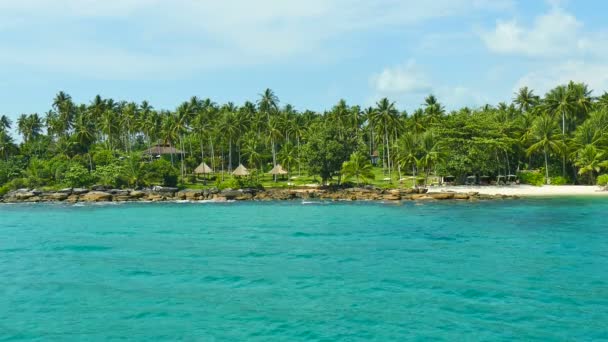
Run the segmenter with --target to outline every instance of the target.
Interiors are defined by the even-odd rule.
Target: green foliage
[[[360,152],[353,152],[348,161],[346,161],[342,164],[341,173],[346,179],[351,178],[355,178],[358,186],[361,179],[364,183],[374,178],[371,162],[370,162],[368,157],[364,155]]]
[[[4,196],[6,194],[11,190],[9,185],[7,184],[0,186],[0,196]]]
[[[541,168],[546,175],[523,175],[522,181],[535,184],[552,176],[576,175],[572,181],[594,184],[596,176],[608,168],[608,94],[593,98],[586,84],[570,82],[552,89],[542,98],[526,87],[519,90],[512,102],[450,111],[434,96],[429,96],[411,113],[400,112],[395,102],[385,97],[365,110],[342,99],[325,112],[306,111],[299,114],[291,105],[281,103],[272,90],[268,89],[255,101],[238,106],[232,103],[216,104],[210,99],[191,98],[169,111],[157,111],[147,101],[140,104],[96,97],[88,104],[77,104],[64,91],[57,94],[49,111],[44,116],[35,113],[23,115],[14,123],[5,116],[0,116],[0,185],[8,184],[10,188],[54,186],[100,182],[115,186],[137,186],[152,184],[175,185],[179,182],[196,181],[189,175],[203,159],[217,171],[242,163],[261,172],[278,162],[293,175],[305,174],[309,178],[268,183],[273,186],[290,186],[287,182],[302,185],[312,182],[309,176],[320,178],[324,185],[342,175],[351,181],[364,181],[387,187],[394,186],[397,177],[421,176],[425,182],[432,176],[453,176],[461,180],[470,175],[498,176],[512,174],[514,170]],[[239,181],[229,180],[221,186],[246,187],[251,179],[271,178],[261,174]],[[375,179],[364,179],[370,154],[377,165]],[[131,152],[142,151],[155,144],[163,145],[157,155],[142,156]],[[161,150],[168,147],[186,150],[185,154],[169,154]],[[16,143],[10,132],[18,132],[20,144]],[[349,159],[354,151],[361,151],[354,161]],[[563,182],[561,178],[553,178],[552,184]],[[86,170],[95,170],[91,176]]]
[[[535,171],[530,171],[526,172],[520,172],[516,175],[522,184],[527,184],[536,186],[540,186],[544,184],[545,183],[545,179],[541,172]]]
[[[603,174],[597,177],[597,185],[604,186],[608,186],[608,174]]]
[[[338,174],[343,163],[357,147],[357,138],[348,131],[343,131],[334,125],[330,125],[323,123],[316,123],[311,127],[309,139],[307,143],[304,147],[304,158],[308,167],[309,173],[320,176],[325,185],[333,176]]]
[[[65,184],[71,187],[83,187],[91,185],[93,183],[94,179],[87,169],[83,166],[79,164],[71,164],[64,176],[63,181]]]
[[[0,184],[6,183],[13,179],[21,176],[22,172],[26,165],[25,160],[18,158],[12,158],[6,161],[0,159]]]
[[[117,187],[124,182],[121,177],[125,174],[124,168],[121,165],[113,164],[99,166],[94,170],[93,175],[97,182],[100,184],[113,187]]]
[[[216,187],[221,190],[228,189],[241,189],[248,188],[263,189],[263,186],[252,177],[233,177],[222,182],[219,178],[216,182]]]
[[[553,185],[565,185],[569,183],[567,179],[564,177],[561,176],[551,177],[550,184]]]
[[[146,165],[144,169],[145,174],[144,177],[148,183],[153,184],[157,184],[159,183],[165,186],[177,186],[179,173],[179,170],[172,165],[169,161],[162,159],[158,159]]]
[[[93,163],[97,166],[102,166],[112,164],[115,160],[114,153],[110,150],[102,149],[104,150],[98,150],[93,153]]]

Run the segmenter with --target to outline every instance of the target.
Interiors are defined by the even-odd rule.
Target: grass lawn
[[[283,176],[279,176],[276,182],[273,180],[273,176],[266,173],[259,176],[259,182],[266,188],[281,188],[300,187],[313,184],[320,184],[321,178],[308,175],[305,171],[300,175],[296,172]],[[403,181],[399,183],[399,176],[397,172],[393,173],[391,179],[388,179],[388,173],[385,173],[381,167],[373,167],[374,179],[368,184],[384,188],[394,188],[398,187],[407,188],[413,186],[413,178],[409,175],[402,174]],[[216,178],[222,178],[219,173],[214,175],[210,175],[206,185],[203,182],[204,176],[198,176],[195,183],[185,182],[184,187],[192,189],[203,189],[217,186]],[[224,182],[231,180],[233,176],[226,172],[224,175]],[[420,185],[423,181],[423,177],[418,176],[418,181]],[[337,183],[338,178],[334,177],[331,183]],[[256,176],[249,176],[255,179]],[[349,181],[354,182],[354,178]]]

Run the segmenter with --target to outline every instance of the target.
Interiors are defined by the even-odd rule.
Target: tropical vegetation
[[[521,181],[538,184],[551,183],[595,184],[608,169],[608,92],[596,97],[584,83],[570,83],[555,87],[541,97],[525,86],[514,94],[511,101],[474,108],[466,107],[449,111],[434,95],[429,95],[418,108],[409,113],[398,109],[395,103],[386,97],[366,108],[340,100],[327,111],[298,110],[290,104],[282,104],[273,90],[267,89],[252,102],[218,104],[209,99],[193,97],[171,110],[157,109],[148,102],[127,102],[96,96],[89,103],[77,104],[66,92],[58,92],[46,113],[21,114],[13,121],[6,115],[0,115],[0,185],[4,190],[25,187],[87,186],[101,184],[116,187],[139,187],[157,184],[191,186],[204,186],[192,171],[203,161],[216,171],[209,186],[233,181],[230,172],[242,163],[253,173],[249,180],[278,186],[300,182],[338,183],[351,182],[395,185],[412,180],[412,184],[429,184],[434,176],[449,176],[457,182],[463,182],[470,176],[497,181],[505,176],[518,174]],[[142,151],[158,143],[174,147],[180,152],[163,157],[142,155]],[[279,163],[289,172],[289,177],[271,179],[267,172]]]

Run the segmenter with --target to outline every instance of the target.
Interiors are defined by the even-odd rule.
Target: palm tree
[[[33,114],[27,115],[22,113],[17,120],[17,128],[18,132],[22,135],[25,143],[29,142],[32,138],[38,136],[42,131],[42,126],[43,126],[41,118],[37,114]]]
[[[228,140],[229,144],[229,152],[228,169],[230,173],[232,170],[232,149],[234,138],[239,135],[240,131],[240,122],[236,112],[234,106],[226,106],[223,110],[223,114],[222,119],[219,124],[220,130],[224,133]]]
[[[95,128],[92,122],[86,112],[82,112],[77,114],[74,122],[74,133],[73,137],[85,150],[89,160],[89,171],[92,171],[93,168],[91,155],[90,151],[91,145],[95,139]]]
[[[549,92],[545,97],[545,108],[552,114],[560,114],[562,118],[562,141],[565,145],[566,131],[566,117],[569,117],[575,108],[575,103],[572,94],[566,86],[558,86]],[[566,169],[566,154],[563,155],[562,172],[562,176],[565,177]]]
[[[534,94],[533,90],[526,86],[519,89],[515,94],[513,101],[518,107],[521,112],[528,112],[532,107],[536,106],[539,102],[539,97]]]
[[[427,186],[430,173],[437,165],[443,161],[445,156],[444,154],[443,147],[439,139],[437,139],[437,135],[431,130],[423,134],[420,140],[420,158],[418,158],[418,163],[419,167],[423,169],[425,173],[425,187]]]
[[[445,113],[444,107],[440,104],[438,99],[432,94],[425,98],[424,107],[424,112],[427,118],[429,124],[436,124]]]
[[[12,121],[5,115],[1,115],[0,118],[0,131],[7,131],[11,128],[12,124]]]
[[[395,107],[395,103],[388,100],[388,98],[383,98],[377,102],[373,118],[374,126],[378,127],[384,131],[384,142],[386,147],[387,163],[389,177],[392,181],[391,166],[390,152],[389,135],[389,128],[393,129],[392,128],[399,124],[398,113],[397,109]]]
[[[74,104],[72,100],[71,96],[62,91],[60,91],[56,96],[53,101],[53,106],[55,110],[58,114],[57,129],[58,127],[58,134],[63,135],[67,134],[72,125],[72,122],[74,114]]]
[[[592,110],[593,103],[593,99],[591,95],[591,91],[586,84],[582,83],[575,83],[571,81],[568,85],[568,91],[570,92],[574,106],[574,123],[577,124],[585,119],[590,111]]]
[[[107,108],[102,114],[100,123],[101,131],[105,136],[105,140],[107,144],[107,149],[112,150],[113,148],[112,141],[112,137],[115,132],[116,127],[116,123],[115,112],[111,109]]]
[[[270,128],[270,117],[278,111],[279,98],[276,95],[271,89],[267,88],[264,93],[260,94],[260,98],[257,103],[260,112],[266,114],[267,120],[268,128]],[[271,131],[270,137],[272,148],[273,167],[276,166],[276,156],[275,135]],[[273,128],[278,128],[276,124],[273,124]]]
[[[279,162],[287,167],[288,177],[291,170],[291,166],[298,161],[297,152],[295,147],[290,142],[286,142],[282,147],[277,156]]]
[[[526,150],[529,155],[538,151],[542,151],[544,156],[546,184],[549,184],[548,153],[552,151],[558,153],[562,151],[563,143],[559,141],[560,136],[557,124],[553,117],[545,114],[538,117],[531,128],[530,133],[530,140],[534,143]]]
[[[357,185],[360,185],[360,180],[363,180],[363,182],[367,182],[374,179],[374,175],[372,170],[372,166],[368,158],[362,153],[358,152],[353,152],[350,156],[349,160],[344,162],[341,169],[341,173],[346,179],[349,178],[355,177]]]
[[[419,142],[418,137],[415,133],[408,132],[401,137],[398,145],[399,149],[398,164],[401,169],[401,166],[406,167],[411,166],[412,170],[412,175],[414,178],[414,185],[416,185],[416,166],[418,163],[417,155],[419,147]]]
[[[580,168],[578,172],[580,176],[587,174],[588,176],[589,184],[595,184],[595,174],[600,172],[600,169],[604,167],[608,167],[608,161],[605,156],[605,152],[599,150],[593,145],[589,144],[579,149],[576,153],[575,165]]]

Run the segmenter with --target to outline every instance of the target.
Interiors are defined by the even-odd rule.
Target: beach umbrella
[[[195,174],[209,174],[213,173],[213,170],[204,162],[202,162],[194,171]]]
[[[239,164],[239,166],[231,173],[235,176],[247,176],[249,175],[249,171],[241,164]]]

